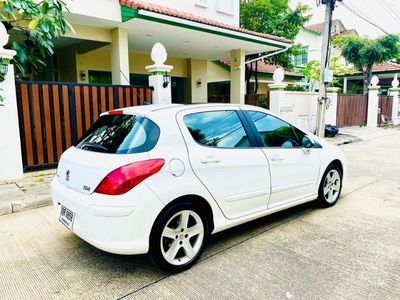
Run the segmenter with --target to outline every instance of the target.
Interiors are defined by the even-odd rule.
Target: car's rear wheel
[[[207,219],[203,213],[191,203],[178,203],[165,211],[157,220],[153,228],[150,243],[150,252],[156,264],[163,269],[170,272],[180,272],[189,268],[198,260],[203,250],[205,242],[209,235]]]
[[[335,165],[330,165],[325,172],[320,184],[319,191],[318,201],[321,206],[325,207],[329,207],[334,205],[339,199],[342,187],[342,174],[340,169]]]

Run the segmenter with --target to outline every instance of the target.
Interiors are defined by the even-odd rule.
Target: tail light
[[[142,161],[123,166],[113,171],[106,176],[100,183],[95,190],[96,193],[111,195],[120,195],[125,193],[129,191],[147,178],[157,173],[163,166],[165,162],[164,159],[153,159],[151,160]]]

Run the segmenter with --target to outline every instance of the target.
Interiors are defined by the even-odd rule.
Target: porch
[[[94,22],[92,17],[68,13],[67,18],[73,23],[76,33],[68,32],[66,36],[55,41],[55,56],[48,59],[48,68],[39,76],[31,75],[27,79],[39,81],[71,82],[89,84],[140,85],[148,85],[148,73],[144,67],[151,64],[150,53],[152,46],[157,42],[161,42],[166,48],[169,56],[166,64],[174,66],[171,75],[172,98],[174,103],[196,103],[208,101],[208,84],[226,79],[230,82],[229,92],[232,102],[245,103],[244,75],[245,71],[245,56],[251,54],[271,52],[286,48],[291,44],[287,40],[274,36],[252,32],[236,27],[197,17],[186,13],[152,4],[140,4],[136,1],[120,1],[121,22],[99,19]],[[227,58],[234,62],[229,68],[226,76],[209,65],[213,61]]]

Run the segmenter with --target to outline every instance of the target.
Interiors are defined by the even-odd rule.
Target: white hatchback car
[[[262,108],[244,105],[224,104],[205,104],[201,105],[153,105],[125,108],[104,113],[77,145],[64,152],[59,163],[57,174],[52,183],[52,197],[60,222],[90,244],[105,251],[118,254],[141,254],[149,252],[159,266],[169,271],[177,272],[187,269],[197,261],[209,236],[214,233],[275,212],[316,199],[322,206],[331,206],[338,200],[346,174],[346,164],[344,154],[336,147],[315,136],[300,129]]]

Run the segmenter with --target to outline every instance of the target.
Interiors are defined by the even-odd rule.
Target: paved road
[[[349,159],[349,179],[339,203],[331,209],[318,209],[309,204],[272,216],[267,217],[217,235],[207,248],[200,262],[192,269],[177,275],[169,276],[150,264],[145,256],[116,256],[99,251],[65,230],[54,217],[52,206],[0,217],[0,299],[119,299],[254,299],[400,299],[400,130],[382,130],[373,139],[358,143],[342,146]]]

